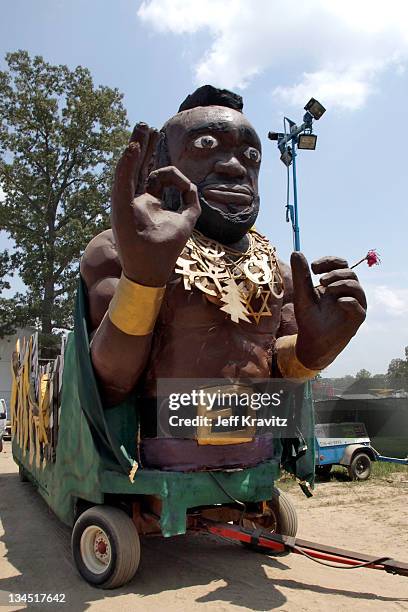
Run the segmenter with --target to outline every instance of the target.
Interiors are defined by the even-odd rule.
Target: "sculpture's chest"
[[[253,298],[247,303],[238,302],[238,297],[233,295],[224,300],[220,299],[201,291],[194,287],[186,291],[183,285],[183,279],[176,274],[168,284],[158,321],[159,325],[182,329],[208,327],[214,326],[223,328],[233,334],[253,335],[262,334],[274,334],[279,324],[282,299],[274,297],[267,289],[260,291],[259,296]]]
[[[194,288],[186,292],[180,278],[169,283],[155,330],[148,370],[148,378],[152,382],[158,378],[203,378],[250,377],[270,377],[272,352],[277,330],[280,322],[281,300],[269,296],[268,315],[261,316],[258,321],[234,323],[227,312],[221,310],[219,305],[212,302],[201,292]],[[262,302],[254,304],[257,309]]]

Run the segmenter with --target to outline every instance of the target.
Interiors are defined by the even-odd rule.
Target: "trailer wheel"
[[[289,497],[283,494],[278,488],[274,488],[272,492],[272,498],[268,502],[268,508],[276,526],[277,527],[273,530],[282,535],[292,536],[295,537],[298,529],[298,523],[296,509]],[[268,529],[267,524],[264,528]]]
[[[348,468],[349,475],[352,480],[358,480],[362,481],[366,480],[370,477],[372,469],[372,463],[370,457],[364,452],[360,452],[355,454],[349,467]]]
[[[273,488],[271,499],[267,501],[267,510],[263,516],[255,520],[251,520],[244,518],[242,522],[243,527],[253,529],[260,527],[271,533],[275,533],[295,537],[298,529],[298,523],[296,510],[290,499],[277,488]],[[265,550],[253,544],[243,543],[244,547],[261,552]],[[267,554],[272,554],[269,550]]]
[[[138,568],[140,560],[140,543],[137,529],[132,521],[125,512],[117,508],[108,506],[96,506],[85,511],[75,523],[71,539],[73,557],[78,570],[84,579],[93,586],[106,589],[116,588],[130,581],[134,576]]]

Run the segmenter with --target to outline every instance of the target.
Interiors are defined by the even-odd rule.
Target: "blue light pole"
[[[298,207],[296,164],[297,149],[315,150],[317,137],[313,132],[313,119],[318,120],[322,116],[326,109],[315,99],[311,98],[304,108],[306,112],[303,117],[303,122],[299,127],[293,121],[284,116],[284,133],[269,132],[268,139],[277,141],[277,145],[281,154],[280,158],[287,168],[288,172],[288,184],[286,210],[287,212],[286,219],[292,223],[294,250],[299,252],[300,248],[300,235]],[[289,180],[290,182],[289,168],[292,164],[293,198],[293,205],[289,205]],[[286,122],[289,126],[289,133],[286,129]]]
[[[300,236],[298,216],[298,209],[297,188],[296,165],[296,141],[294,138],[292,148],[292,160],[293,182],[293,215],[292,224],[294,239],[294,251],[300,251]]]

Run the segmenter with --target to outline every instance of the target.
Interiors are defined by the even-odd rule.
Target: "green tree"
[[[10,259],[9,254],[7,250],[0,252],[0,293],[5,289],[10,289],[10,285],[6,278],[10,271]]]
[[[15,329],[13,324],[14,320],[14,305],[12,300],[0,297],[0,338],[7,334],[13,333]],[[10,284],[7,279],[10,272],[10,259],[8,251],[0,252],[0,294],[1,296],[4,290],[10,289]]]
[[[371,377],[371,373],[367,370],[365,369],[361,369],[356,373],[355,378],[357,380],[366,379]]]
[[[390,385],[393,386],[404,388],[408,390],[408,345],[405,348],[405,359],[398,358],[392,359],[388,367],[387,376]]]
[[[387,384],[387,376],[384,374],[373,374],[371,378],[373,385],[377,385],[380,387],[385,387]]]
[[[26,324],[37,324],[45,335],[51,335],[53,328],[65,328],[71,325],[75,288],[78,277],[78,264],[81,253],[88,241],[100,231],[109,226],[108,212],[111,177],[114,164],[128,137],[126,113],[122,104],[122,96],[117,89],[94,85],[90,72],[80,65],[73,70],[63,65],[49,65],[41,56],[30,57],[26,50],[6,54],[7,71],[0,72],[0,185],[5,195],[4,201],[0,202],[0,225],[15,242],[16,247],[10,262],[27,286],[26,294],[14,297],[14,310]]]
[[[346,375],[341,379],[343,380],[345,384],[352,384],[354,382],[355,378],[353,375]]]

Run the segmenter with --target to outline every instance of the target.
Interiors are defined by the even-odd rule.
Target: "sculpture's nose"
[[[215,164],[214,169],[217,174],[222,174],[234,177],[244,177],[247,173],[246,169],[239,161],[235,156],[232,156],[227,159],[218,160]]]

